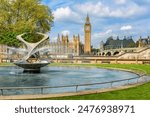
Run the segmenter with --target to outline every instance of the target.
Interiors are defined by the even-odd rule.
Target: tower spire
[[[87,12],[86,23],[87,24],[91,23],[90,22],[90,19],[88,14]]]

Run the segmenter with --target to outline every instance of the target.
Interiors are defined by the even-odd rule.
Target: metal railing
[[[33,90],[29,93],[31,94],[35,94],[33,91],[35,90],[39,90],[38,93],[35,93],[38,94],[51,94],[51,91],[48,91],[48,93],[45,93],[46,88],[47,89],[51,89],[66,88],[73,88],[74,90],[70,92],[76,92],[80,91],[79,88],[85,86],[90,86],[103,85],[107,84],[108,85],[107,88],[111,88],[114,87],[114,83],[117,83],[125,81],[127,82],[123,84],[124,85],[134,84],[139,83],[139,79],[143,77],[143,75],[141,76],[139,76],[131,78],[119,80],[104,82],[97,83],[81,84],[75,85],[59,86],[43,86],[27,87],[0,87],[0,95],[4,96],[5,95],[18,95],[17,91],[19,90],[21,93],[18,94],[28,94],[28,93],[24,93],[24,90]],[[10,94],[7,92],[11,90],[12,90],[16,91],[12,94]],[[134,82],[130,82],[133,80],[135,80]],[[145,80],[141,82],[146,82],[146,80]],[[68,90],[64,91],[67,92],[68,92]],[[62,93],[61,90],[60,93]],[[122,85],[118,85],[121,86],[122,86]],[[98,87],[97,89],[99,89]]]

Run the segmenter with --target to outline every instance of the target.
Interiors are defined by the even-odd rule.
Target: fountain
[[[20,60],[19,59],[16,63],[15,61],[14,64],[24,69],[24,71],[22,72],[27,73],[25,72],[32,73],[39,73],[41,68],[42,67],[43,67],[49,64],[50,62],[47,61],[49,60],[41,60],[40,53],[42,51],[48,48],[46,46],[45,48],[45,43],[48,39],[48,35],[41,33],[37,32],[37,34],[44,36],[43,37],[41,40],[35,43],[30,43],[26,41],[21,37],[27,33],[24,33],[20,35],[19,34],[16,38],[24,44],[25,44],[25,51],[26,49],[25,54],[27,55],[23,55],[25,56]],[[34,58],[35,61],[33,61],[32,62],[31,57],[35,57]]]

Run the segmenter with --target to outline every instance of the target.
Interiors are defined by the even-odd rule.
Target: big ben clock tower
[[[91,28],[90,19],[88,15],[87,14],[86,21],[84,27],[84,54],[90,54],[91,52]]]

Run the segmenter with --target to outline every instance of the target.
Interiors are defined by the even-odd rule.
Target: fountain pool
[[[90,84],[106,82],[119,80],[123,80],[131,78],[139,78],[139,75],[129,72],[118,70],[102,69],[89,67],[91,68],[81,67],[48,67],[42,68],[41,73],[35,74],[22,73],[23,69],[21,69],[17,67],[0,67],[0,86],[1,88],[16,87],[31,87],[29,88],[36,87],[41,87],[41,86],[45,87],[46,86],[51,87],[75,85],[77,85],[81,87],[78,87],[78,91],[85,90],[89,90],[103,88],[109,88],[111,84],[103,84],[99,85],[99,84],[92,85],[80,86],[81,85],[86,84]],[[3,92],[7,95],[18,94],[36,94],[40,92],[40,89],[26,89],[25,90],[21,89],[22,90],[17,89],[7,90],[7,89]],[[75,87],[62,87],[58,88],[48,88],[44,89],[44,93],[54,93],[71,92],[75,91]],[[123,82],[118,82],[113,84],[114,86],[118,86],[123,85],[127,83],[127,81],[121,81]],[[134,83],[138,80],[134,79],[136,80],[129,81]]]

